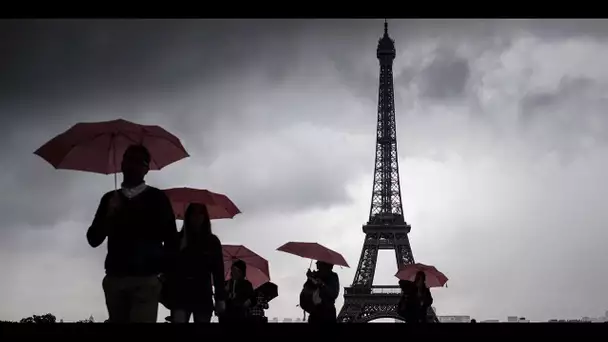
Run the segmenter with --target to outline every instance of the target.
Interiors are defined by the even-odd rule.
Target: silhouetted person
[[[402,297],[398,306],[400,315],[409,323],[426,323],[427,319],[428,311],[434,301],[429,290],[425,283],[425,273],[421,271],[416,274],[414,282],[404,281],[400,281],[399,283],[402,290]]]
[[[410,303],[409,296],[415,292],[415,286],[413,282],[408,280],[399,280],[399,286],[401,290],[401,296],[397,307],[397,311],[400,316],[403,317],[406,322],[410,323],[416,321],[416,315],[415,306]]]
[[[474,319],[471,319],[470,323],[476,323],[478,322]]]
[[[121,166],[123,175],[123,181],[120,190],[108,192],[102,198],[93,221],[87,233],[88,242],[93,247],[98,247],[108,237],[108,251],[105,263],[106,277],[102,280],[110,322],[156,322],[161,284],[158,277],[169,266],[169,261],[177,250],[177,231],[171,203],[163,191],[145,184],[144,178],[149,170],[150,154],[144,146],[132,145],[124,153]]]
[[[225,323],[241,323],[247,321],[250,317],[250,308],[255,306],[257,300],[254,294],[254,290],[252,284],[245,278],[247,265],[243,260],[237,260],[232,264],[231,271],[231,278],[225,284],[225,289],[227,294],[226,307],[224,314],[219,316],[220,322]]]
[[[268,302],[265,297],[263,293],[257,293],[256,299],[257,298],[255,306],[252,306],[250,313],[251,317],[251,321],[257,323],[268,323],[268,319],[265,315],[265,311],[269,308]]]
[[[183,229],[179,234],[180,248],[174,267],[168,275],[167,280],[169,288],[169,292],[172,297],[171,319],[173,323],[188,323],[192,314],[195,323],[210,323],[214,309],[212,283],[216,284],[215,293],[216,313],[221,314],[225,308],[224,266],[221,242],[211,231],[211,223],[208,212],[207,207],[201,204],[193,203],[188,206],[185,213]]]
[[[314,324],[319,323],[337,323],[335,302],[339,294],[339,279],[337,274],[333,270],[333,265],[320,261],[316,261],[317,271],[307,271],[307,284],[305,284],[305,288],[313,289],[311,298],[312,304],[306,305],[309,313],[308,323]]]

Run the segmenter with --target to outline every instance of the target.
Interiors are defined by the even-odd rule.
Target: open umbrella
[[[275,283],[269,282],[265,282],[265,283],[259,286],[255,289],[256,294],[261,294],[266,300],[268,302],[277,297],[278,297],[278,287]]]
[[[277,249],[277,250],[296,255],[302,257],[324,262],[335,265],[350,267],[342,255],[328,248],[317,243],[299,242],[288,242]]]
[[[124,152],[131,145],[137,144],[145,146],[150,153],[151,159],[149,166],[150,170],[159,170],[166,166],[189,156],[179,139],[162,128],[158,126],[136,124],[122,119],[102,122],[79,123],[49,141],[33,153],[44,159],[57,169],[65,169],[83,171],[104,174],[114,174],[115,188],[117,188],[116,173],[121,172],[121,163]]]
[[[163,190],[171,202],[175,215],[177,219],[184,219],[184,215],[187,208],[190,203],[197,203],[204,204],[207,208],[211,219],[215,219],[232,218],[241,212],[232,201],[227,196],[206,190],[189,188],[174,188]]]
[[[425,282],[428,287],[443,287],[447,283],[448,279],[443,273],[439,271],[433,266],[426,265],[418,263],[416,264],[410,264],[402,266],[395,276],[401,280],[410,281],[414,281],[416,274],[421,271],[425,273],[426,282]]]
[[[237,260],[241,260],[247,264],[246,277],[252,284],[253,287],[256,288],[270,280],[268,261],[254,252],[242,245],[222,245],[223,255],[224,260],[225,278],[226,280],[230,279],[230,272],[233,262]]]

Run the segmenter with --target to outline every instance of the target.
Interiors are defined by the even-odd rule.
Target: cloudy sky
[[[0,113],[0,156],[3,161],[0,207],[0,320],[50,312],[67,321],[83,319],[92,314],[98,321],[107,318],[101,286],[105,245],[93,250],[84,237],[101,195],[114,186],[111,176],[56,170],[31,152],[76,122],[123,118],[145,124],[159,124],[180,137],[192,157],[149,175],[148,182],[158,187],[192,186],[228,194],[244,213],[231,221],[214,222],[213,229],[224,243],[244,244],[271,260],[271,277],[280,287],[281,297],[273,302],[268,317],[300,317],[296,302],[308,261],[274,251],[287,240],[317,241],[343,253],[351,265],[357,265],[369,208],[374,158],[378,68],[375,51],[383,20],[176,20],[0,21]],[[394,68],[402,191],[406,219],[412,226],[410,238],[416,261],[435,265],[450,278],[448,288],[432,290],[438,314],[466,314],[482,320],[517,315],[536,320],[564,317],[601,316],[608,307],[608,276],[605,271],[608,212],[603,206],[608,165],[608,119],[601,109],[608,103],[607,23],[602,21],[516,20],[391,20],[389,30],[398,50]],[[380,254],[375,284],[394,284],[395,259],[388,251]],[[351,282],[355,269],[337,269],[343,286]]]

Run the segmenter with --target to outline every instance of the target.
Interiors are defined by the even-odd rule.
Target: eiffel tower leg
[[[344,305],[342,307],[338,315],[337,321],[340,323],[353,323],[357,321],[361,313],[361,307],[349,299],[345,299]]]
[[[367,234],[363,245],[361,254],[354,280],[353,286],[361,286],[367,288],[371,288],[375,272],[377,261],[378,253],[377,234]]]
[[[394,249],[396,254],[396,258],[398,269],[405,265],[413,264],[415,263],[412,251],[407,233],[396,233],[394,239]]]

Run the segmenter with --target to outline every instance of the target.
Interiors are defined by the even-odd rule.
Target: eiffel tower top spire
[[[378,43],[377,56],[380,66],[378,100],[377,125],[376,152],[374,178],[369,222],[387,221],[396,222],[403,222],[403,213],[401,200],[398,161],[393,80],[392,64],[396,54],[394,42],[388,35],[388,24],[385,19],[384,28],[384,34]]]
[[[388,34],[388,23],[385,18],[384,27],[384,35],[379,39],[377,51],[377,58],[380,60],[381,64],[391,64],[396,55],[396,52],[394,42]]]
[[[387,36],[388,36],[388,23],[386,18],[385,17],[384,24],[384,35]]]

